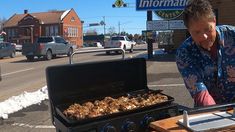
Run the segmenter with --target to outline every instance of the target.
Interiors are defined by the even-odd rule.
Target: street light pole
[[[118,32],[120,36],[120,26],[131,22],[132,21],[123,22],[125,23],[120,23],[120,20],[118,23]]]

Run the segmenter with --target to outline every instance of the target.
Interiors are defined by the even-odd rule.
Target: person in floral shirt
[[[205,106],[219,104],[230,103],[235,101],[235,26],[225,25],[216,26],[216,19],[211,5],[209,1],[205,0],[191,0],[185,9],[183,15],[184,23],[188,30],[191,36],[184,41],[177,50],[176,57],[176,62],[178,69],[182,76],[186,87],[189,91],[194,100],[194,106]]]

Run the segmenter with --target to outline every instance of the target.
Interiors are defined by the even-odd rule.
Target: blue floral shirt
[[[186,87],[189,91],[193,98],[199,91],[208,90],[210,94],[214,99],[216,103],[227,103],[235,101],[235,27],[227,25],[216,26],[217,36],[217,43],[218,41],[217,50],[217,59],[212,59],[209,52],[201,48],[195,44],[191,37],[185,40],[181,46],[177,49],[176,58],[176,62],[178,69],[182,76]]]

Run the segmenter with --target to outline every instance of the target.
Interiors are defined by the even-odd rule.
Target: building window
[[[77,27],[68,27],[68,37],[77,37],[78,35],[78,31]]]
[[[15,37],[16,36],[15,31],[16,30],[12,29],[12,37]]]
[[[7,34],[8,40],[11,36],[11,32],[9,28],[7,31]]]
[[[72,37],[76,36],[75,35],[75,31],[73,27],[72,29]]]
[[[57,37],[58,34],[59,36],[58,27],[56,24],[54,27],[54,33]]]
[[[71,22],[75,21],[75,18],[73,16],[71,19]]]
[[[54,27],[52,26],[50,26],[50,36],[53,36],[54,34]]]
[[[31,30],[29,28],[25,28],[25,35],[27,36],[31,36]]]
[[[71,29],[72,28],[68,27],[68,37],[71,37]]]
[[[46,36],[54,36],[59,35],[59,29],[58,25],[53,25],[49,26],[46,26],[46,34],[45,32]]]
[[[78,28],[76,28],[76,37],[78,37]]]
[[[46,32],[45,35],[48,36],[49,36],[50,32],[49,31],[49,27],[47,26],[48,27],[44,27],[46,28]]]

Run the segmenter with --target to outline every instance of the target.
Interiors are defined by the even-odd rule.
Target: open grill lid
[[[87,100],[104,97],[117,94],[126,93],[138,90],[147,89],[146,64],[145,59],[141,58],[136,58],[134,59],[121,60],[109,61],[95,62],[89,63],[71,64],[56,66],[51,66],[46,69],[46,74],[47,84],[50,102],[52,103],[53,107],[63,104],[68,103],[72,103],[83,100]]]

